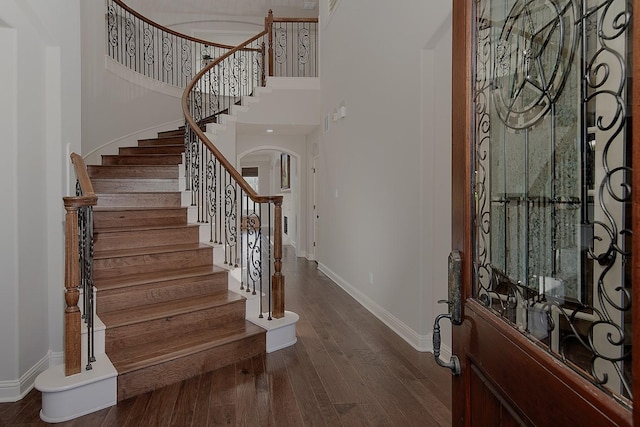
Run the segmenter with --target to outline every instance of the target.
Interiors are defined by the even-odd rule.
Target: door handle
[[[433,332],[433,345],[435,361],[438,365],[452,370],[453,375],[459,375],[461,371],[460,362],[458,356],[452,355],[449,362],[440,359],[441,335],[439,321],[445,318],[450,320],[452,324],[456,326],[462,324],[462,295],[461,291],[462,281],[462,260],[459,251],[455,250],[449,254],[448,261],[448,300],[442,300],[437,302],[448,304],[448,313],[444,313],[437,316],[434,323]]]

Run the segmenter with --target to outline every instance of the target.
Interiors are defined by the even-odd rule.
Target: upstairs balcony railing
[[[120,64],[136,72],[169,85],[184,88],[198,71],[213,61],[227,53],[235,47],[184,35],[155,23],[129,7],[120,0],[106,0],[106,54]],[[283,18],[273,17],[271,11],[265,19],[265,29],[269,35],[265,43],[268,49],[266,53],[269,59],[265,62],[264,76],[287,77],[318,77],[318,18]]]

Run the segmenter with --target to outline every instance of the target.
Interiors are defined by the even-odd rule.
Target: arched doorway
[[[304,202],[306,195],[300,174],[302,160],[299,154],[291,150],[275,146],[263,146],[248,150],[238,155],[237,163],[241,172],[258,176],[249,178],[252,182],[256,182],[257,192],[262,195],[283,195],[283,244],[292,246],[297,256],[305,256],[304,246],[306,241],[304,232],[306,225],[304,211]]]

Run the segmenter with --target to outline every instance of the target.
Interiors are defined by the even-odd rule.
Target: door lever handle
[[[450,313],[445,313],[437,316],[434,323],[433,332],[433,349],[435,360],[438,365],[442,367],[448,368],[452,370],[453,375],[458,375],[461,373],[461,369],[460,362],[458,356],[452,355],[449,362],[446,362],[440,358],[441,336],[440,327],[439,323],[441,319],[446,318],[452,321],[452,317]]]
[[[454,250],[449,254],[448,263],[448,300],[441,300],[437,303],[444,303],[448,304],[448,313],[438,315],[435,320],[433,330],[433,343],[434,355],[436,362],[439,366],[451,369],[454,375],[459,375],[461,371],[460,362],[458,356],[452,355],[448,363],[440,359],[441,335],[439,321],[444,318],[449,319],[453,326],[462,324],[462,293],[461,289],[462,283],[462,260],[459,251]]]

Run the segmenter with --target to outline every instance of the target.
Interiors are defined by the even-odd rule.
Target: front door
[[[632,53],[640,54],[633,10],[640,11],[640,0],[453,0],[453,249],[460,251],[462,262],[462,324],[453,328],[453,352],[461,361],[461,373],[453,378],[453,425],[480,426],[518,425],[567,426],[632,425],[634,416],[632,366],[640,356],[632,350],[634,307],[633,278],[640,279],[638,263],[631,246],[638,246],[637,226],[640,209],[638,194],[632,192],[631,163],[638,160],[637,137],[632,131],[632,118],[638,111],[638,84],[631,83],[639,74]]]

